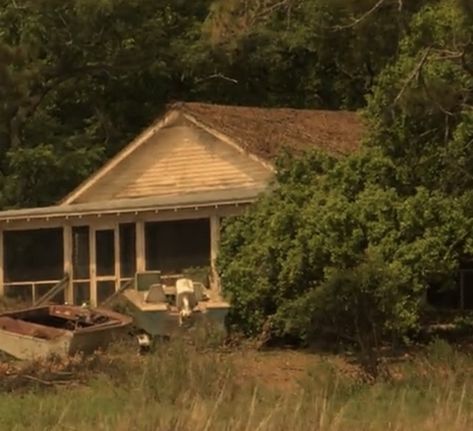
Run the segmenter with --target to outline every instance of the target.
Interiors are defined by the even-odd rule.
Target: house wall
[[[272,171],[247,155],[182,118],[159,130],[130,156],[126,158],[92,186],[83,192],[73,203],[81,203],[117,199],[138,198],[150,196],[166,196],[222,190],[265,187],[273,175]]]
[[[187,256],[190,262],[210,263],[213,289],[218,290],[218,278],[215,268],[215,261],[218,254],[220,222],[221,218],[239,214],[244,208],[235,206],[231,208],[218,208],[176,212],[169,214],[152,213],[109,217],[87,217],[58,221],[50,220],[11,223],[6,230],[4,225],[0,231],[0,294],[9,293],[16,285],[4,279],[5,259],[3,255],[9,253],[10,243],[4,241],[4,237],[14,237],[15,231],[45,228],[62,228],[62,244],[57,244],[62,250],[63,265],[59,262],[58,267],[63,267],[64,273],[73,274],[62,298],[71,303],[81,304],[84,300],[94,305],[98,304],[134,276],[135,271],[143,271],[147,269],[159,269],[150,263],[152,258],[149,251],[147,257],[147,242],[154,241],[154,249],[162,247],[166,251],[167,242],[181,239],[179,235],[175,235],[176,226],[187,225],[184,230],[185,236],[192,235],[193,229],[198,231],[189,242],[196,253]],[[29,289],[39,289],[44,295],[45,289],[55,286],[50,280],[34,279],[29,281]],[[167,260],[165,270],[169,270],[169,258],[177,256],[181,248],[174,245],[171,253],[161,253]],[[151,226],[159,222],[161,234],[146,236],[146,225]],[[167,226],[173,228],[166,232],[162,230]],[[180,268],[182,262],[178,262],[175,268]],[[186,247],[187,242],[183,241],[182,247]],[[45,244],[45,252],[49,246]],[[207,252],[207,257],[202,255]],[[36,299],[41,295],[35,295]]]
[[[0,220],[0,296],[12,286],[4,279],[5,232],[35,229],[62,228],[63,274],[72,274],[65,292],[65,299],[69,302],[89,301],[94,305],[130,279],[136,271],[144,271],[149,263],[146,254],[146,223],[161,223],[186,220],[190,221],[205,220],[205,228],[199,227],[196,235],[187,232],[185,237],[176,239],[188,244],[194,250],[186,259],[191,263],[210,263],[213,286],[217,288],[219,284],[215,266],[219,242],[219,224],[221,218],[239,214],[249,204],[230,203],[246,195],[249,203],[259,191],[266,188],[274,173],[271,167],[253,156],[247,154],[239,147],[179,114],[174,116],[145,135],[144,140],[130,150],[123,159],[112,163],[103,171],[98,173],[67,200],[70,210],[76,203],[99,202],[103,206],[100,214],[88,215],[74,213],[58,216],[43,214],[37,212],[13,214]],[[222,204],[197,204],[193,207],[156,208],[133,211],[129,206],[124,211],[107,209],[107,202],[125,199],[143,198],[149,196],[179,203],[199,202],[208,195]],[[180,260],[189,251],[178,247],[167,254],[158,248],[167,246],[161,242],[173,241],[161,232],[157,243],[159,259],[167,261],[163,266],[170,268],[169,259]],[[31,280],[34,288],[48,280]],[[170,224],[172,230],[180,223]],[[128,239],[124,238],[127,225]]]

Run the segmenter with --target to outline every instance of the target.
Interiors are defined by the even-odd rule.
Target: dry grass
[[[5,388],[0,396],[0,429],[11,430],[166,430],[199,431],[210,430],[247,431],[310,430],[344,431],[349,430],[426,430],[468,430],[473,428],[472,360],[468,355],[459,353],[443,342],[434,343],[427,351],[413,359],[390,366],[390,377],[373,382],[366,381],[358,368],[340,358],[292,351],[262,352],[239,350],[227,351],[181,340],[160,346],[151,354],[143,357],[136,355],[130,345],[117,345],[111,352],[89,358],[43,364],[25,364],[19,374],[45,369],[49,372],[67,372],[77,377],[73,386],[44,385],[41,381],[31,381],[19,388]]]

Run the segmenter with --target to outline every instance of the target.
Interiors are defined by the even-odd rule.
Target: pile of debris
[[[225,333],[225,321],[230,305],[221,298],[216,296],[202,283],[180,276],[176,278],[171,286],[165,284],[159,271],[146,271],[141,273],[136,273],[135,277],[118,290],[102,304],[102,308],[91,308],[87,306],[46,304],[0,313],[0,351],[18,359],[31,361],[48,358],[52,356],[65,357],[79,353],[92,353],[107,346],[110,342],[125,334],[133,323],[137,330],[137,338],[140,349],[144,352],[150,348],[152,338],[168,337],[186,330],[198,322],[211,322]],[[127,311],[123,314],[104,308],[116,297],[120,297],[127,303]],[[64,288],[62,281],[58,286]],[[51,290],[55,292],[56,286]]]
[[[24,389],[54,387],[74,386],[85,383],[91,371],[95,371],[105,366],[105,362],[102,358],[94,356],[85,357],[81,355],[66,357],[51,357],[46,360],[39,360],[22,362],[9,360],[6,358],[0,362],[0,391],[7,392],[15,391]]]

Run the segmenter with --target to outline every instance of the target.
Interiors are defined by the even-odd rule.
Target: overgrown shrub
[[[374,149],[336,162],[315,153],[298,160],[288,159],[279,171],[275,188],[242,217],[228,221],[224,229],[219,264],[224,288],[232,302],[231,323],[251,336],[269,328],[274,336],[291,335],[307,341],[315,335],[331,333],[339,339],[352,339],[364,350],[370,350],[384,340],[400,339],[417,327],[427,286],[433,278],[437,284],[453,285],[454,271],[461,257],[470,250],[465,238],[473,220],[468,214],[465,200],[420,187],[411,195],[402,195],[391,183],[391,162]]]

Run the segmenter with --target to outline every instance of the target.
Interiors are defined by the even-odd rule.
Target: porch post
[[[119,224],[117,222],[114,227],[114,257],[115,263],[114,267],[115,273],[115,290],[118,290],[120,287],[121,269],[120,254],[121,254],[120,249],[120,247]]]
[[[145,260],[145,236],[144,221],[137,221],[136,224],[136,271],[139,272],[145,271],[146,267]]]
[[[4,297],[4,243],[3,230],[0,229],[0,296]]]
[[[89,228],[89,260],[90,282],[90,305],[94,307],[97,306],[97,290],[96,267],[96,248],[95,233],[95,229],[91,225]]]
[[[211,272],[212,282],[211,288],[217,292],[220,292],[220,282],[216,266],[216,261],[217,259],[220,241],[220,219],[217,214],[210,217],[210,250]]]
[[[73,295],[72,280],[73,276],[72,271],[72,227],[69,225],[63,225],[63,254],[64,262],[63,267],[64,275],[68,275],[69,277],[66,289],[65,290],[65,300],[69,303],[73,304]]]

